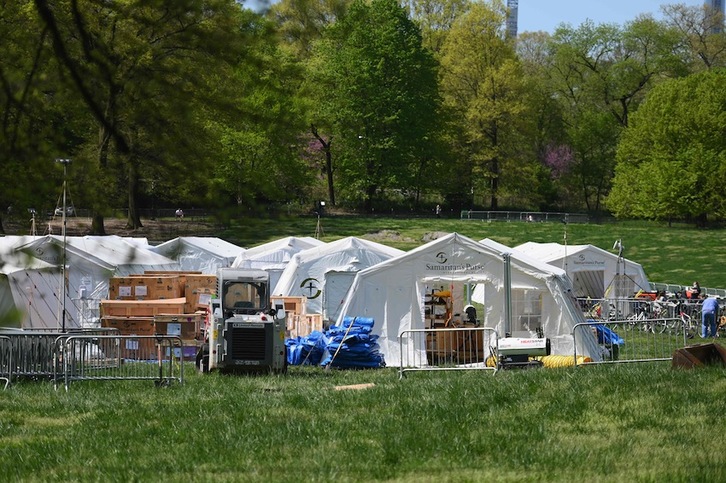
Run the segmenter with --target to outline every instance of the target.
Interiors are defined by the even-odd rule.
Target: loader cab
[[[230,318],[236,315],[254,315],[261,312],[268,312],[270,308],[269,305],[268,282],[265,280],[226,280],[222,282],[221,292],[221,296],[225,318]]]

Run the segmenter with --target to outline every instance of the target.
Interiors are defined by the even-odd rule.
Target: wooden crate
[[[282,302],[285,310],[288,316],[301,315],[305,313],[305,307],[306,297],[294,297],[272,296],[271,298],[272,306],[274,307],[276,302],[278,303]]]
[[[175,299],[157,300],[102,300],[100,304],[101,317],[152,317],[163,314],[183,314],[186,298],[173,298]]]
[[[323,326],[322,314],[300,314],[287,317],[287,330],[289,337],[293,338],[296,337],[303,337],[308,335],[312,332],[317,330],[322,332]]]
[[[183,288],[180,282],[180,277],[176,275],[154,276],[137,275],[125,277],[114,277],[109,280],[109,299],[114,300],[147,300],[170,299],[179,298],[183,296]]]

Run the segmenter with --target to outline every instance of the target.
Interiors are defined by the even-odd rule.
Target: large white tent
[[[650,283],[641,265],[633,261],[624,258],[592,245],[565,245],[557,243],[544,243],[528,242],[515,247],[516,251],[535,259],[549,264],[565,271],[572,281],[574,296],[584,298],[589,297],[593,299],[631,297],[640,290],[646,291],[650,290]]]
[[[531,259],[495,242],[480,243],[456,233],[452,233],[358,273],[340,310],[337,323],[341,323],[344,316],[374,318],[374,334],[379,335],[380,350],[389,365],[396,364],[400,361],[399,337],[405,330],[425,328],[424,301],[430,290],[443,288],[460,295],[454,299],[454,312],[462,312],[468,297],[462,288],[476,284],[482,296],[483,307],[481,317],[484,326],[495,329],[500,338],[508,331],[513,336],[535,336],[535,328],[542,328],[545,337],[550,338],[553,354],[572,355],[575,348],[571,332],[575,324],[584,322],[583,316],[570,292],[570,281],[562,270]],[[599,359],[599,351],[594,337],[577,337],[577,353]],[[403,339],[404,352],[420,352],[419,360],[426,360],[423,347],[412,347],[412,339]],[[506,281],[511,279],[511,319],[506,321]]]
[[[154,252],[178,262],[182,271],[200,271],[205,274],[216,274],[218,269],[230,267],[235,260],[244,249],[238,246],[216,237],[199,237],[190,236],[186,237],[178,237],[150,248]]]
[[[281,296],[306,296],[306,313],[311,314],[318,313],[323,314],[324,320],[334,320],[346,293],[356,273],[362,270],[375,265],[404,253],[403,251],[375,242],[354,237],[347,237],[327,244],[302,251],[293,256],[281,276],[272,293]]]
[[[325,243],[315,238],[309,237],[293,237],[291,236],[265,243],[242,251],[233,262],[231,266],[237,268],[257,269],[267,271],[270,277],[270,287],[275,287],[283,271],[294,255],[304,250],[325,245]]]
[[[99,301],[108,298],[109,278],[143,273],[147,270],[164,271],[176,271],[180,269],[178,263],[163,256],[116,236],[99,236],[67,237],[64,250],[63,238],[54,234],[41,237],[27,237],[18,239],[14,244],[15,249],[54,266],[61,266],[65,255],[66,271],[65,303],[66,311],[64,325],[68,328],[95,326],[99,320]],[[54,287],[50,281],[44,285],[36,284],[30,303],[35,304],[39,298],[53,305],[48,312],[55,314],[51,321],[45,315],[41,321],[33,321],[34,325],[46,327],[57,327],[62,288],[59,281]]]

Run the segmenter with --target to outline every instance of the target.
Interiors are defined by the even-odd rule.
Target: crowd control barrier
[[[399,377],[404,377],[407,372],[420,371],[487,370],[495,372],[497,368],[496,359],[492,354],[497,354],[498,342],[498,335],[494,329],[481,327],[453,327],[437,329],[412,329],[402,331],[399,337],[400,360]]]

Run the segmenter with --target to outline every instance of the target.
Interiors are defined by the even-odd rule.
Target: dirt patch
[[[362,238],[380,243],[393,242],[415,243],[416,241],[409,237],[402,236],[400,233],[392,230],[381,230],[379,231],[365,234]]]
[[[434,232],[428,232],[423,235],[422,240],[423,242],[427,243],[434,240],[438,239],[442,237],[451,234],[447,232],[436,231]]]
[[[142,227],[137,229],[131,229],[127,227],[126,219],[108,218],[104,220],[105,235],[115,235],[125,237],[140,237],[147,238],[150,243],[160,243],[181,236],[216,236],[220,231],[214,224],[196,221],[191,219],[185,219],[181,221],[167,219],[163,220],[142,219]],[[71,217],[66,220],[66,235],[71,236],[83,236],[91,234],[91,219],[83,217]],[[59,218],[36,224],[36,234],[40,236],[51,234],[58,235],[62,234],[62,222]],[[30,235],[30,224],[26,222],[25,226],[17,223],[4,223],[5,233],[9,235]]]

